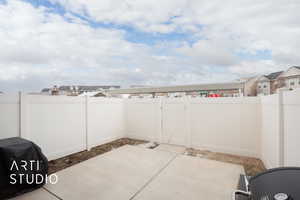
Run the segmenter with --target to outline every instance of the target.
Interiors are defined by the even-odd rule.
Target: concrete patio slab
[[[178,154],[182,154],[186,151],[186,147],[182,146],[174,145],[164,144],[160,144],[159,146],[154,149],[160,151],[165,151],[174,153]]]
[[[202,200],[206,199],[213,200],[229,200],[233,191],[236,187],[238,183],[239,175],[244,172],[242,166],[205,159],[182,155],[178,155],[157,177],[134,198],[136,200],[168,200],[166,199],[179,200],[185,199],[194,200]]]
[[[62,199],[67,200],[92,200],[99,199],[112,200],[121,199],[128,200],[138,192],[142,188],[162,169],[176,156],[176,154],[162,151],[154,151],[149,149],[126,145],[117,149],[86,161],[61,171],[57,173],[59,180],[57,184],[53,185],[48,184],[44,187]]]
[[[231,194],[238,184],[239,175],[244,173],[243,166],[184,155],[181,155],[178,146],[168,145],[162,145],[160,150],[143,148],[136,146],[131,146],[127,145],[83,162],[74,166],[65,169],[57,173],[59,180],[57,184],[53,185],[48,184],[43,188],[11,200],[55,200],[59,199],[70,200],[91,200],[98,199],[113,200],[117,199],[124,200],[169,200],[167,199],[178,200],[186,199],[193,200],[205,199],[216,200],[220,200],[231,199]],[[177,153],[169,152],[172,151]]]
[[[46,190],[42,188],[37,190],[36,190],[32,192],[28,193],[25,194],[11,199],[9,200],[60,200],[53,195],[46,191]]]

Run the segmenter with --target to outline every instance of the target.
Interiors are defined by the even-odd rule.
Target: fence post
[[[191,142],[191,127],[190,110],[190,98],[186,97],[184,97],[185,117],[185,121],[186,137],[186,147],[190,148],[192,147]]]
[[[27,139],[29,139],[27,133],[27,116],[27,95],[21,92],[19,92],[19,137]]]
[[[86,94],[85,99],[85,127],[86,143],[86,150],[88,150],[88,152],[91,148],[89,142],[89,120],[88,122],[89,118],[88,116],[89,114],[89,98]]]
[[[285,148],[284,146],[285,142],[284,125],[284,113],[283,96],[283,89],[279,89],[278,92],[278,98],[279,120],[279,124],[278,122],[279,128],[279,166],[282,167],[284,166],[284,160]]]
[[[162,143],[163,143],[163,100],[161,97],[159,100],[159,142]]]

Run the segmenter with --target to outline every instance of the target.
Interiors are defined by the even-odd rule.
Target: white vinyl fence
[[[20,109],[19,102],[19,96],[17,95],[0,95],[0,139],[6,138],[9,137],[15,137],[19,136],[20,129],[19,122],[19,117],[20,119],[19,112],[19,107]]]
[[[206,149],[214,151],[230,153],[240,155],[259,157],[260,153],[260,125],[261,121],[260,108],[260,102],[259,98],[253,97],[246,97],[242,98],[226,98],[222,99],[218,98],[214,98],[192,99],[189,106],[189,118],[191,133],[191,147]]]
[[[285,166],[300,166],[300,110],[300,90],[297,91],[285,92],[283,94],[283,139],[282,137],[283,143],[283,161]]]
[[[48,157],[57,158],[72,153],[81,151],[86,149],[86,122],[85,103],[84,98],[65,97],[61,96],[62,97],[33,96],[24,96],[22,99],[24,107],[21,107],[22,120],[21,123],[22,127],[21,132],[22,137],[33,141],[40,145]]]
[[[262,143],[261,159],[262,159],[267,168],[271,168],[283,166],[300,166],[300,153],[299,149],[300,145],[300,90],[293,91],[281,91],[277,94],[261,97],[262,115],[262,129],[261,133]]]
[[[147,99],[143,100],[137,99],[126,99],[126,121],[127,119],[126,133],[128,137],[143,139],[164,143],[182,145],[190,147],[205,149],[215,151],[258,157],[260,154],[260,125],[261,121],[260,108],[260,99],[256,97],[250,97],[246,98],[187,98]]]
[[[124,137],[125,126],[124,109],[123,103],[122,99],[93,98],[86,98],[88,102],[86,105],[88,106],[87,111],[87,126],[88,146],[89,148],[118,139]]]
[[[161,119],[160,115],[161,115],[160,109],[161,105],[160,99],[124,99],[125,111],[125,120],[126,124],[125,128],[126,128],[125,132],[127,137],[152,141],[161,141]]]
[[[283,103],[279,99],[279,94],[272,95],[266,96],[261,97],[261,101],[262,127],[261,138],[262,148],[261,157],[264,163],[268,168],[281,166],[282,160],[280,153],[281,144],[280,135],[281,135],[280,128],[280,103]]]
[[[261,158],[268,168],[283,166],[300,166],[300,152],[298,148],[300,144],[300,90],[283,92],[273,95],[261,97],[217,98],[177,98],[155,99],[124,99],[54,96],[22,95],[0,95],[0,138],[14,137],[19,136],[29,139],[40,145],[47,156],[50,160],[83,150],[123,137],[127,137],[202,149]]]
[[[124,128],[123,103],[121,99],[111,99],[79,97],[25,95],[9,97],[2,95],[0,98],[0,107],[1,111],[0,120],[0,127],[1,133],[0,138],[14,137],[19,136],[33,141],[41,146],[48,159],[55,159],[70,154],[91,148],[98,145],[106,143],[119,138],[123,138]],[[19,105],[19,98],[21,103]]]

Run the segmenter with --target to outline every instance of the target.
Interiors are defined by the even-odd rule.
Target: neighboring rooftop
[[[75,85],[77,86],[60,86],[59,89],[60,90],[68,91],[72,89],[70,88],[75,88],[79,91],[94,91],[103,89],[105,90],[115,88],[120,88],[120,86],[114,85],[97,85],[99,86],[95,85],[91,86],[85,85],[77,85],[79,86]]]
[[[264,76],[271,80],[273,80],[277,78],[282,72],[283,74],[283,71],[277,71],[279,72],[274,72]]]
[[[41,93],[48,92],[52,89],[48,88],[45,88],[40,91],[43,92]]]
[[[300,69],[300,66],[292,66],[299,69]]]
[[[225,83],[220,83],[204,84],[184,85],[171,86],[153,87],[133,88],[121,89],[117,89],[110,91],[108,91],[108,93],[113,94],[129,94],[150,93],[156,93],[177,92],[183,92],[204,91],[209,91],[222,90],[243,89],[243,83],[237,82],[229,82]]]
[[[148,88],[152,86],[144,85],[131,85],[130,88]]]
[[[84,85],[72,85],[66,86],[68,85],[64,85],[57,88],[59,89],[57,90],[62,91],[71,91],[75,90],[81,92],[89,92],[105,90],[113,89],[118,89],[121,87],[117,85],[96,85],[92,86]],[[41,90],[42,93],[46,93],[51,91],[51,88],[45,88]],[[54,87],[56,87],[55,85]]]

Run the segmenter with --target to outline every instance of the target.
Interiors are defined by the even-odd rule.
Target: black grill
[[[255,176],[248,179],[247,177],[241,175],[239,186],[239,190],[235,192],[233,199],[240,200],[300,200],[300,168],[292,167],[287,167],[285,168],[279,168],[268,170]]]

